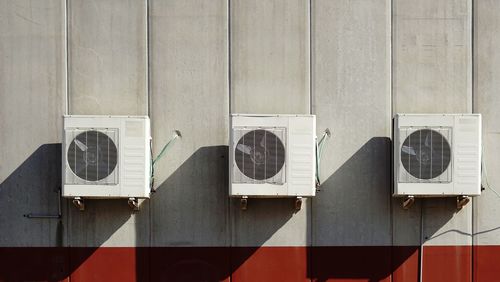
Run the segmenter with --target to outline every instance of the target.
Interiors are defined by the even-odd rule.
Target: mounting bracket
[[[413,205],[415,201],[415,197],[411,195],[407,196],[403,199],[403,201],[402,205],[403,209],[408,210]]]
[[[240,206],[241,210],[247,210],[248,198],[248,196],[242,196],[240,200]]]
[[[80,211],[84,211],[85,209],[85,205],[84,200],[80,197],[75,197],[72,202]]]
[[[132,197],[128,199],[128,204],[130,207],[131,208],[135,211],[139,211],[140,208],[139,207],[138,199]]]

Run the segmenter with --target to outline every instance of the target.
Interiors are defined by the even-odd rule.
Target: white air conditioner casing
[[[316,123],[314,115],[265,115],[233,114],[231,118],[230,149],[229,167],[230,171],[230,197],[310,197],[316,195],[315,178],[316,170],[315,135]]]
[[[470,196],[481,195],[481,116],[477,114],[397,114],[394,119],[394,187],[393,196],[418,196],[427,197],[450,196]]]
[[[62,157],[62,166],[63,186],[62,193],[64,197],[99,198],[149,198],[150,194],[151,155],[150,150],[150,122],[148,116],[95,116],[69,115],[64,117],[64,139]]]

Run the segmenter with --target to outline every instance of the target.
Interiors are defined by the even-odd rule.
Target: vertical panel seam
[[[151,117],[151,91],[150,66],[150,37],[149,30],[150,32],[149,9],[149,0],[145,0],[146,10],[146,64],[146,97],[147,101],[146,105],[147,109],[147,113],[148,117]],[[151,125],[152,124],[152,120],[150,120]]]
[[[470,89],[471,101],[472,113],[476,113],[475,106],[475,63],[474,56],[475,48],[474,44],[475,32],[474,28],[475,14],[474,1],[471,0],[471,15],[470,28],[471,32],[470,39],[470,45],[471,49],[470,53],[471,73],[471,91]],[[474,255],[474,249],[475,219],[474,221],[475,215],[475,200],[472,196],[471,205],[471,231],[472,229],[471,236],[471,272],[470,281],[474,281],[475,262]]]
[[[151,84],[150,73],[150,35],[149,30],[150,32],[149,15],[149,0],[145,0],[146,9],[145,14],[146,12],[146,77],[146,84],[147,114],[150,119],[150,128],[153,128],[152,123],[153,125],[153,121],[151,118],[151,89],[150,82]],[[149,234],[148,239],[148,246],[151,247],[152,245],[152,238],[153,234],[152,229],[152,215],[153,217],[152,209],[153,205],[152,203],[153,197],[150,197],[149,201],[148,220],[149,220],[148,225],[148,230]],[[148,259],[151,260],[150,252],[148,252]],[[151,139],[152,137],[152,132],[150,131]],[[149,149],[152,150],[152,148]]]
[[[308,18],[309,30],[309,36],[308,40],[309,48],[309,109],[309,114],[313,114],[313,58],[313,5],[312,0],[308,0],[308,12],[309,20]],[[309,280],[312,280],[313,275],[312,272],[313,267],[312,266],[313,259],[312,256],[312,250],[314,238],[313,233],[314,228],[313,223],[313,208],[314,200],[312,197],[309,203],[310,210],[309,217],[309,242],[306,241],[306,246],[309,245],[310,250],[308,253],[306,250],[306,270],[309,274]],[[307,233],[306,235],[306,240],[307,240]],[[308,222],[306,219],[306,224]]]
[[[65,66],[65,73],[66,87],[65,92],[66,90],[65,97],[65,113],[66,115],[70,114],[70,109],[69,104],[70,106],[69,95],[70,84],[69,73],[69,20],[69,1],[71,0],[66,0],[64,1],[65,5],[64,25],[65,29],[65,55],[66,59]]]
[[[393,154],[393,129],[392,120],[394,115],[393,106],[393,63],[393,0],[388,0],[389,10],[388,14],[389,18],[389,68],[390,68],[388,73],[389,77],[389,102],[390,106],[388,110],[390,114],[389,119],[389,133],[391,140],[389,147],[389,162],[390,166],[389,179],[390,183],[389,204],[389,228],[391,244],[390,265],[391,272],[390,275],[390,280],[393,281],[393,269],[394,253],[392,249],[394,245],[394,218],[393,203],[392,192],[394,183],[393,176],[394,171]]]
[[[475,112],[474,105],[475,107],[474,98],[474,18],[475,20],[474,13],[474,2],[473,0],[469,0],[470,10],[471,15],[470,18],[470,29],[471,31],[469,39],[470,41],[470,49],[469,56],[470,56],[468,60],[471,66],[470,77],[470,86],[471,108],[471,112],[473,113]]]
[[[309,114],[313,114],[313,65],[312,67],[313,61],[312,63],[313,58],[312,41],[313,36],[312,19],[312,0],[308,0],[308,14],[309,20],[308,18],[309,30],[308,28],[309,34],[308,38],[309,50],[309,82]]]
[[[64,0],[64,21],[65,43],[65,60],[66,58],[65,67],[65,78],[66,82],[65,97],[65,113],[66,115],[70,114],[70,103],[69,99],[70,96],[69,91],[70,87],[69,70],[69,9],[69,0]],[[71,222],[70,208],[71,204],[69,203],[69,199],[66,199],[65,211],[66,217],[65,216],[66,227],[63,232],[65,233],[64,239],[67,241],[62,244],[71,247],[71,232],[69,232],[69,226]],[[71,263],[71,257],[68,252],[69,259],[68,257],[69,263]],[[66,138],[63,135],[62,138]],[[69,275],[69,281],[71,279]]]
[[[228,133],[226,137],[228,141],[228,153],[232,148],[231,142],[230,138],[232,129],[232,124],[231,115],[232,111],[231,70],[231,19],[230,6],[231,0],[226,0],[226,24],[227,32],[226,36],[227,44],[226,42],[227,70],[226,85],[227,89],[228,101],[228,110],[227,114],[228,122]],[[227,245],[229,246],[229,250],[227,255],[228,263],[228,277],[231,282],[233,273],[232,269],[233,261],[232,255],[233,251],[233,221],[231,209],[231,198],[228,196],[226,200],[227,206],[227,214],[226,221],[227,219],[226,229],[227,235],[226,240],[228,240]],[[231,185],[229,178],[230,178],[229,174],[231,162],[230,157],[229,159],[230,154],[228,154],[228,173],[226,176],[227,185],[226,192],[229,192],[229,185]]]

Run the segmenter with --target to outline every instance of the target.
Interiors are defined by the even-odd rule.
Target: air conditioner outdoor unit
[[[481,195],[481,118],[480,114],[397,114],[394,120],[394,196],[425,196],[429,197],[448,196],[468,196]]]
[[[150,152],[150,125],[148,116],[82,116],[70,115],[64,117],[63,172],[63,183],[62,196],[76,199],[83,198],[149,198],[150,190],[151,157]]]
[[[314,196],[316,191],[315,182],[316,165],[315,144],[315,134],[316,124],[314,115],[265,115],[233,114],[231,118],[232,128],[230,136],[230,197],[309,197]]]

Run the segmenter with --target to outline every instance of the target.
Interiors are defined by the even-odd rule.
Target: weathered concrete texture
[[[150,62],[154,155],[158,154],[165,143],[171,139],[174,128],[181,131],[182,138],[177,141],[155,168],[155,186],[157,191],[152,198],[152,237],[154,246],[229,246],[228,199],[228,146],[229,100],[227,75],[228,71],[227,28],[227,1],[182,0],[170,1],[152,0],[150,4]]]
[[[248,200],[248,208],[245,212],[240,209],[240,203],[239,199],[232,199],[230,207],[232,246],[245,246],[307,246],[311,244],[310,199],[304,199],[302,205],[302,209],[296,213],[294,209],[294,199],[290,198],[274,199],[264,199],[252,198]]]
[[[437,198],[435,199],[424,199],[421,204],[423,208],[423,240],[425,245],[436,245],[443,246],[450,245],[454,246],[461,245],[472,245],[472,204],[469,204],[460,210],[457,210],[456,205],[456,198]]]
[[[471,57],[471,0],[459,0],[455,1],[443,0],[424,0],[420,1],[406,0],[394,0],[393,5],[393,84],[394,106],[397,112],[417,113],[470,112],[472,108],[471,83],[472,72]]]
[[[124,247],[135,246],[140,247],[149,245],[150,224],[149,219],[149,204],[147,202],[142,202],[140,212],[133,212],[128,205],[125,198],[120,200],[85,200],[85,212],[78,211],[72,204],[68,204],[67,210],[65,212],[68,216],[65,232],[65,245],[73,247]]]
[[[69,114],[142,115],[147,114],[147,93],[146,89],[147,69],[146,49],[147,35],[147,13],[145,1],[120,1],[116,0],[94,1],[70,0],[68,8],[69,66]],[[150,231],[149,216],[149,202],[142,202],[140,213],[132,213],[125,200],[86,200],[86,211],[82,213],[72,206],[67,207],[68,219],[65,237],[69,246],[149,246]]]
[[[278,0],[272,1],[250,0],[232,0],[230,4],[231,70],[231,77],[232,113],[309,113],[309,1],[299,0]]]
[[[329,128],[333,133],[332,138],[327,142],[321,163],[322,189],[313,200],[312,209],[313,246],[344,246],[391,245],[390,213],[391,161],[390,134],[391,130],[390,65],[390,33],[390,1],[380,0],[360,1],[313,1],[312,11],[313,29],[312,53],[313,89],[313,111],[317,116],[317,132],[319,137],[325,128]]]
[[[417,199],[414,205],[408,211],[402,208],[402,198],[394,198],[392,202],[393,215],[393,244],[401,246],[414,245],[418,245],[422,242],[426,245],[437,245],[441,246],[456,245],[470,245],[472,242],[472,204],[469,204],[460,210],[456,209],[456,198],[423,198]]]
[[[407,0],[398,0],[393,2],[393,105],[394,113],[439,113],[472,112],[471,77],[472,73],[471,54],[471,0],[452,1],[438,0],[413,1]],[[471,245],[472,219],[472,204],[457,213],[454,199],[438,199],[418,199],[417,204],[408,211],[401,210],[401,199],[393,199],[393,241],[395,245],[418,244],[427,237],[426,245]],[[416,233],[415,225],[424,230],[424,234]],[[421,212],[425,218],[421,223]]]
[[[500,84],[500,55],[498,51],[500,47],[500,2],[489,0],[475,1],[474,30],[474,103],[475,107],[474,111],[482,114],[483,128],[483,148],[484,152],[483,184],[486,188],[482,195],[474,201],[474,225],[475,240],[473,244],[484,245],[500,244],[500,225],[498,219],[500,212],[500,189],[500,174],[498,173],[500,166],[500,116],[500,96],[498,92]]]
[[[83,114],[128,115],[147,114],[147,26],[146,1],[134,0],[106,0],[102,1],[68,0],[69,69],[69,76],[70,110],[71,114]]]
[[[62,224],[59,220],[23,218],[23,214],[36,213],[57,214],[58,192],[61,179],[60,167],[62,115],[64,110],[65,90],[66,81],[64,69],[65,63],[64,1],[56,0],[32,1],[17,1],[1,0],[0,5],[0,159],[0,229],[2,233],[0,240],[0,246],[56,246],[62,244]]]
[[[283,113],[308,114],[310,97],[309,84],[309,2],[301,0],[257,1],[246,1],[239,0],[230,2],[231,72],[231,113]],[[232,246],[304,246],[310,243],[310,200],[304,200],[302,210],[294,214],[293,199],[249,199],[249,210],[244,212],[240,211],[239,200],[232,200],[230,208],[232,239]]]

